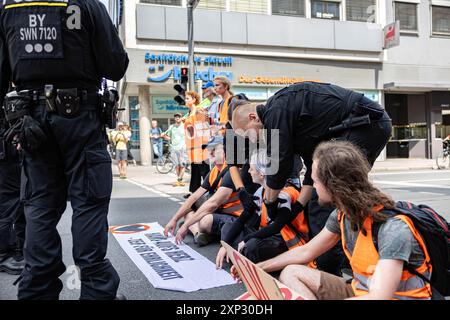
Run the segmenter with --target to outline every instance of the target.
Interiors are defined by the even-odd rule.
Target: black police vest
[[[4,0],[1,9],[1,26],[4,31],[3,36],[7,43],[13,82],[20,88],[27,89],[42,87],[46,84],[52,84],[58,87],[98,87],[100,78],[96,71],[92,50],[90,46],[89,33],[93,26],[83,0],[48,0],[42,1],[22,0]]]

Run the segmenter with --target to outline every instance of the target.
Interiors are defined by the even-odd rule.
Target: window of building
[[[140,0],[141,3],[155,4],[162,5],[181,6],[182,4],[182,0]]]
[[[327,19],[340,20],[340,3],[338,2],[322,1],[311,0],[311,17],[314,18]]]
[[[230,2],[230,11],[246,12],[253,13],[267,14],[268,7],[267,6],[268,3],[267,0],[229,0]]]
[[[433,34],[439,34],[450,35],[450,7],[449,7],[432,6],[432,30]]]
[[[198,3],[197,8],[204,9],[226,10],[226,0],[202,0]]]
[[[418,31],[417,12],[417,4],[411,3],[395,2],[395,20],[400,20],[400,31]]]
[[[305,15],[305,0],[271,0],[272,6],[272,14],[275,15],[284,15],[297,16],[304,17]]]
[[[348,21],[352,21],[371,22],[375,23],[376,11],[376,0],[346,0],[346,18]]]

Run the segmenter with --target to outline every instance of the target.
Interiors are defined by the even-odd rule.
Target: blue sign
[[[149,66],[148,71],[151,75],[157,71],[163,72],[155,76],[149,76],[147,79],[148,82],[163,82],[172,77],[175,82],[181,80],[181,69],[179,65],[184,65],[188,64],[188,55],[170,54],[158,54],[146,53],[145,58],[146,63],[156,64]],[[233,72],[219,71],[212,68],[215,67],[231,67],[233,61],[233,57],[220,57],[210,56],[204,57],[194,56],[194,62],[196,65],[208,67],[204,70],[199,70],[194,73],[194,80],[201,80],[205,82],[209,81],[213,81],[214,78],[218,76],[225,76],[231,80],[233,77]],[[166,65],[174,65],[171,69],[166,71],[164,70]]]
[[[153,96],[152,99],[152,112],[155,114],[171,114],[180,113],[184,114],[188,112],[188,108],[179,105],[174,101],[173,97],[167,96]]]

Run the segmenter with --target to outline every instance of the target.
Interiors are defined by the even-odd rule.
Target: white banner
[[[185,244],[176,245],[173,237],[166,238],[163,234],[163,228],[157,223],[142,223],[136,224],[110,227],[110,231],[130,258],[143,273],[155,288],[187,292],[191,292],[203,289],[207,289],[236,283],[228,272],[216,269],[215,264],[210,261]]]

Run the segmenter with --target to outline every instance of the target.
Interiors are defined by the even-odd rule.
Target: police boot
[[[12,275],[20,275],[25,266],[25,262],[23,258],[20,260],[15,260],[17,259],[13,255],[9,255],[1,260],[0,263],[0,272],[5,272]]]

